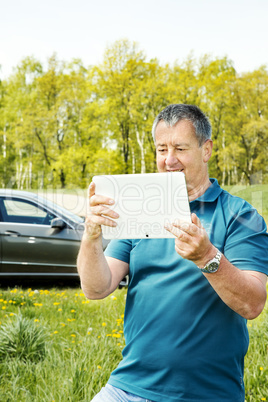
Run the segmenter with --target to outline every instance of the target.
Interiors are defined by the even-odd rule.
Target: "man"
[[[264,221],[247,202],[222,190],[215,179],[209,179],[207,165],[212,153],[211,126],[206,116],[195,105],[169,105],[156,118],[153,127],[153,135],[155,140],[158,172],[181,171],[185,173],[192,215],[192,224],[176,221],[165,228],[174,234],[175,239],[113,240],[103,255],[101,239],[101,225],[114,226],[117,215],[110,207],[114,201],[96,193],[93,182],[89,188],[90,215],[86,218],[86,226],[78,258],[78,268],[84,293],[88,298],[97,299],[105,297],[114,291],[124,276],[129,274],[130,279],[127,298],[124,325],[126,346],[123,352],[123,359],[116,370],[112,373],[107,385],[93,400],[97,401],[144,401],[167,402],[190,401],[243,402],[245,397],[243,379],[244,357],[248,347],[248,336],[246,320],[256,318],[263,310],[266,299],[266,283],[268,272],[268,238]]]

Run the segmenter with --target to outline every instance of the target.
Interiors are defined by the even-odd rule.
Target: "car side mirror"
[[[62,230],[62,229],[66,227],[66,223],[60,218],[54,218],[51,222],[51,228],[56,229]]]

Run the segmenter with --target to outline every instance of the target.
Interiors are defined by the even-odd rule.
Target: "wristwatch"
[[[222,255],[222,254],[218,249],[216,256],[207,263],[203,268],[199,268],[202,272],[207,273],[216,273],[219,268],[220,262]]]

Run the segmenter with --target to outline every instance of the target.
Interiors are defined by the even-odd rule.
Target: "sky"
[[[268,64],[268,0],[143,0],[128,1],[128,0],[44,0],[0,0],[1,15],[0,20],[0,78],[7,78],[24,57],[33,56],[44,64],[53,53],[57,54],[59,60],[70,61],[75,58],[80,58],[85,66],[94,65],[102,62],[105,49],[118,40],[125,39],[138,44],[139,49],[143,51],[147,59],[157,58],[161,64],[185,61],[191,53],[197,59],[208,53],[213,57],[227,57],[232,60],[238,73],[248,72]]]

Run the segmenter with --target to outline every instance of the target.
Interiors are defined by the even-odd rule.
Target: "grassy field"
[[[117,290],[105,300],[99,301],[88,301],[79,288],[37,290],[13,288],[0,290],[0,386],[1,402],[33,402],[67,402],[90,401],[93,396],[106,382],[112,369],[116,366],[121,358],[121,352],[124,345],[123,324],[126,289]],[[246,401],[255,402],[268,400],[268,355],[267,351],[268,339],[268,305],[265,310],[259,318],[248,323],[251,341],[245,367]]]

